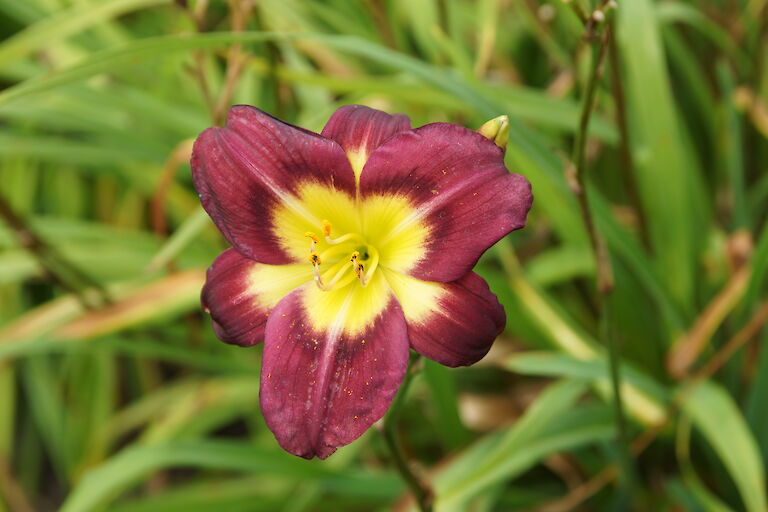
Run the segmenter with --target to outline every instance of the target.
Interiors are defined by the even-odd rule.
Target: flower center
[[[350,232],[337,237],[332,237],[332,226],[329,221],[324,220],[321,227],[322,239],[312,232],[305,233],[306,237],[310,239],[309,262],[313,265],[314,281],[318,288],[324,291],[329,291],[346,286],[357,279],[364,288],[369,283],[379,265],[379,253],[360,233]],[[320,271],[324,261],[335,261],[328,264]]]

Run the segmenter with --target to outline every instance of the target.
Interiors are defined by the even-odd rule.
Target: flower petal
[[[312,321],[313,313],[307,310],[307,288],[295,290],[278,304],[267,323],[260,393],[261,407],[267,424],[280,444],[286,451],[305,458],[327,458],[338,447],[352,442],[384,414],[401,383],[407,368],[409,350],[406,326],[401,307],[386,286],[383,306],[375,319],[355,332],[344,327],[350,319],[345,309],[337,312],[336,321],[328,327],[318,328]]]
[[[386,276],[405,313],[411,347],[416,351],[433,360],[450,367],[471,365],[483,358],[498,335],[503,331],[506,319],[504,310],[484,280],[472,271],[460,279],[450,283],[425,282],[397,273],[385,271]]]
[[[347,155],[358,180],[363,167],[369,156],[377,148],[397,133],[411,128],[410,118],[403,114],[391,114],[361,105],[347,105],[336,110],[323,129],[322,135],[338,142],[343,148]]]
[[[485,250],[511,231],[523,227],[533,199],[529,182],[523,176],[509,173],[503,163],[503,150],[481,135],[465,128],[447,123],[435,123],[397,134],[374,152],[367,161],[360,183],[362,197],[381,196],[405,197],[417,211],[395,230],[402,231],[417,223],[428,225],[430,232],[421,249],[423,257],[408,273],[418,279],[447,282],[457,280],[469,272]]]
[[[207,272],[206,282],[202,290],[201,299],[203,308],[212,315],[214,332],[223,342],[244,346],[250,346],[263,341],[265,325],[271,309],[278,303],[280,299],[292,290],[312,279],[312,268],[305,264],[277,266],[260,264],[243,256],[233,249],[228,249],[218,256]]]
[[[271,214],[277,204],[293,205],[296,192],[299,187],[315,183],[355,195],[355,180],[344,151],[336,142],[300,128],[282,122],[255,108],[247,106],[236,106],[229,110],[227,126],[210,128],[201,134],[195,142],[191,164],[194,184],[204,207],[229,242],[245,256],[264,263],[281,264],[296,262],[279,242]]]

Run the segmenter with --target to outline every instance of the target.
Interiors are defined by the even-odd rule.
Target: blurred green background
[[[336,511],[415,510],[377,428],[324,462],[305,461],[281,452],[257,409],[261,348],[241,349],[218,342],[198,304],[205,269],[226,244],[200,207],[191,184],[188,161],[192,139],[235,103],[251,104],[295,124],[318,131],[337,106],[354,102],[410,115],[415,125],[446,120],[474,128],[502,113],[511,117],[507,165],[531,180],[536,198],[527,228],[502,241],[484,257],[478,268],[507,309],[508,327],[484,362],[456,371],[428,362],[416,376],[393,423],[412,469],[434,492],[437,511],[576,510],[733,511],[765,512],[768,445],[768,291],[768,8],[766,0],[619,1],[501,0],[0,0],[0,504],[0,511]],[[572,155],[579,140],[586,141],[584,174],[590,209],[609,255],[616,288],[604,298],[595,291],[595,260],[577,199]],[[619,351],[623,413],[617,416],[608,364],[610,344]],[[591,76],[595,78],[595,101],[587,134],[580,121]]]

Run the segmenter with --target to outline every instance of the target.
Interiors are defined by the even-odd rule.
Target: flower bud
[[[479,133],[495,143],[500,149],[505,149],[507,144],[509,133],[509,120],[507,115],[502,115],[488,121],[481,126],[477,131]]]

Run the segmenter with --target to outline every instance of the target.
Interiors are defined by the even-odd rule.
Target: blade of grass
[[[436,411],[436,416],[433,423],[440,426],[437,432],[445,448],[449,452],[465,444],[470,438],[470,433],[463,424],[459,415],[458,406],[458,399],[455,376],[449,369],[429,360],[425,360],[423,374],[432,395],[432,402]]]
[[[401,484],[394,475],[369,473],[360,469],[341,471],[330,470],[317,461],[307,462],[281,451],[269,450],[241,442],[204,440],[200,441],[174,442],[166,444],[130,447],[87,473],[62,506],[61,512],[85,512],[99,510],[116,498],[120,493],[132,487],[159,469],[174,467],[189,467],[244,472],[280,476],[293,481],[314,480],[337,489],[343,486],[355,489],[358,493],[390,498],[401,489]]]
[[[165,4],[170,4],[172,0],[110,0],[112,1],[93,4],[77,5],[67,10],[61,11],[50,17],[28,26],[0,44],[0,66],[6,65],[9,61],[21,57],[55,41],[80,32],[108,20],[132,11]]]
[[[546,455],[553,452],[602,439],[613,430],[607,417],[603,414],[580,419],[582,423],[569,415],[577,400],[586,388],[582,381],[564,380],[550,386],[512,427],[496,435],[487,437],[471,446],[444,468],[434,479],[437,500],[436,509],[441,511],[464,510],[468,501],[482,490],[499,482],[506,481],[533,465]],[[568,426],[569,420],[576,422]]]
[[[737,405],[724,389],[711,381],[706,381],[697,385],[690,393],[681,408],[690,416],[694,424],[701,432],[723,462],[739,491],[746,509],[751,512],[763,512],[767,507],[765,484],[765,471],[759,455],[759,448]]]
[[[637,0],[623,3],[617,11],[617,37],[625,68],[631,132],[635,149],[633,156],[640,197],[642,201],[652,247],[657,259],[657,266],[668,290],[685,311],[690,311],[694,300],[696,259],[702,244],[700,235],[709,218],[708,208],[703,198],[699,172],[692,158],[685,150],[685,143],[681,136],[682,127],[671,91],[656,15],[651,0]]]

